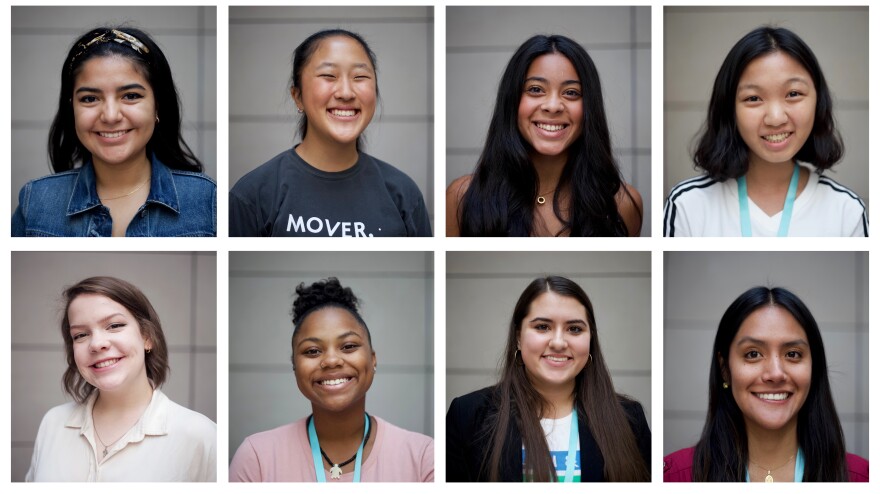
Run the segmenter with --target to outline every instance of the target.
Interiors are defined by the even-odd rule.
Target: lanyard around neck
[[[316,477],[317,482],[327,482],[323,465],[323,460],[316,431],[314,424],[314,418],[313,416],[308,419],[308,431]],[[360,482],[361,476],[361,468],[364,445],[367,437],[370,425],[369,417],[365,412],[365,420],[364,435],[356,455],[353,482]]]
[[[799,447],[796,455],[795,464],[795,468],[794,477],[793,481],[797,483],[803,482],[804,470],[804,463],[805,463],[802,449]],[[750,476],[747,467],[746,472],[746,477],[745,481],[750,483]]]
[[[573,482],[575,465],[576,463],[576,455],[579,443],[579,434],[576,407],[572,409],[568,456],[566,458],[566,470],[564,482]]]
[[[785,200],[781,219],[777,237],[787,237],[799,180],[799,165],[795,163]],[[747,188],[745,176],[737,178],[739,200],[741,227],[741,233],[743,237],[752,237]]]

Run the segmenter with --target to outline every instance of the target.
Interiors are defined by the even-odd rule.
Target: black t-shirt
[[[325,172],[312,167],[292,149],[280,154],[241,178],[232,189],[229,196],[229,235],[234,237],[249,236],[348,236],[352,237],[395,236],[431,236],[431,226],[422,194],[412,179],[389,164],[361,152],[355,166],[341,172]]]

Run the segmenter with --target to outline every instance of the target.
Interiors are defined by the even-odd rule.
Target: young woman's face
[[[535,388],[539,390],[573,386],[576,377],[588,363],[591,337],[586,308],[576,299],[549,291],[541,294],[530,305],[528,313],[521,323],[518,339],[518,347],[530,381]]]
[[[94,57],[84,63],[74,81],[72,102],[76,133],[79,140],[92,155],[94,163],[98,166],[117,166],[136,163],[146,159],[146,147],[154,131],[157,115],[154,94],[150,84],[129,59],[119,56]]]
[[[301,89],[292,87],[291,92],[298,108],[304,110],[308,120],[306,139],[314,139],[329,145],[353,145],[370,122],[375,111],[377,96],[375,71],[368,55],[359,42],[347,36],[336,36],[322,40],[303,68],[301,76]]]
[[[68,311],[74,358],[78,369],[83,378],[102,392],[113,392],[134,389],[147,381],[145,362],[145,352],[152,348],[152,343],[143,336],[138,322],[124,306],[103,295],[95,294],[84,294],[78,296],[69,304]]]
[[[773,305],[756,310],[746,318],[734,338],[730,348],[728,373],[731,392],[745,419],[746,425],[751,431],[778,430],[789,427],[796,427],[798,413],[809,394],[812,371],[812,359],[807,337],[804,330],[787,310]]]
[[[313,407],[331,411],[341,411],[364,401],[375,375],[376,357],[369,344],[365,331],[351,313],[344,309],[333,307],[326,307],[310,314],[301,322],[293,348],[296,381],[301,392],[312,403]]]
[[[813,129],[817,100],[816,90],[812,78],[804,67],[787,54],[777,51],[754,60],[746,66],[738,84],[735,103],[737,130],[750,151],[750,163],[790,163],[809,137]]]
[[[580,135],[582,131],[583,111],[582,86],[574,67],[566,57],[559,53],[550,53],[537,58],[529,65],[518,110],[518,131],[538,156],[567,157],[567,149]]]

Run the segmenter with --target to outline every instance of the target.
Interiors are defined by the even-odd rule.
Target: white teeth
[[[788,393],[755,393],[760,398],[766,400],[777,401],[781,401],[787,399],[790,394]]]
[[[789,131],[788,133],[784,133],[764,136],[763,135],[763,139],[771,142],[776,143],[782,142],[792,134]]]
[[[557,131],[561,130],[567,126],[561,124],[555,125],[546,124],[540,123],[536,123],[536,126],[543,130],[550,131]]]
[[[119,137],[125,134],[128,131],[118,131],[116,132],[99,132],[98,134],[103,137],[108,138],[114,138]]]
[[[355,116],[356,112],[355,110],[344,110],[334,109],[330,111],[333,115],[345,117]]]
[[[546,357],[543,357],[551,361],[558,362],[564,362],[568,360],[568,358],[566,357],[544,356]]]
[[[107,367],[116,363],[120,359],[110,359],[112,360],[108,360],[100,362],[94,365],[94,367],[98,368],[102,368]]]
[[[320,384],[328,386],[334,386],[342,384],[351,380],[351,378],[341,378],[337,379],[320,381]]]

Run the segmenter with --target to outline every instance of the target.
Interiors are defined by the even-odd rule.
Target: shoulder
[[[292,423],[286,424],[269,430],[256,433],[251,435],[246,438],[241,447],[247,442],[256,452],[273,450],[295,442],[300,438],[306,441],[306,417]]]
[[[494,403],[494,397],[496,386],[481,389],[461,396],[454,399],[450,406],[450,413],[454,408],[465,413],[490,406]]]
[[[643,217],[643,202],[640,194],[634,187],[627,183],[623,182],[615,197],[618,212],[626,225],[630,236],[638,236],[641,232]]]
[[[869,461],[855,454],[847,453],[846,458],[849,475],[849,482],[869,482]]]
[[[204,415],[200,413],[182,406],[168,399],[169,427],[192,438],[199,438],[216,440],[216,424]]]
[[[42,420],[44,424],[63,424],[70,418],[73,413],[82,409],[84,405],[74,402],[68,402],[61,405],[55,406],[46,412]]]
[[[446,216],[447,236],[460,236],[460,224],[459,209],[461,202],[473,179],[473,175],[469,174],[457,178],[451,182],[446,191]]]
[[[469,187],[473,179],[473,174],[468,174],[454,179],[446,189],[447,200],[448,202],[450,198],[455,199],[456,204],[460,201]]]
[[[413,451],[422,451],[433,446],[433,439],[426,435],[401,428],[378,417],[373,416],[376,420],[379,427],[383,427],[386,441],[389,441],[392,446],[397,447],[405,447]]]
[[[692,481],[692,471],[694,448],[690,447],[679,450],[664,457],[663,470],[664,468],[663,477],[664,482],[688,482]]]
[[[173,178],[176,190],[183,200],[201,200],[205,199],[210,200],[216,195],[216,182],[210,177],[202,173],[172,169],[171,174]]]
[[[716,195],[720,189],[718,185],[724,183],[707,175],[701,175],[680,182],[673,187],[670,192],[667,199],[668,203],[678,203],[694,199],[699,200]]]
[[[365,162],[368,166],[373,166],[383,178],[386,183],[396,188],[413,191],[418,191],[418,187],[413,179],[405,173],[392,165],[368,154],[362,152]]]
[[[22,188],[20,194],[31,193],[51,193],[54,195],[58,194],[61,190],[68,189],[72,189],[79,176],[81,168],[76,169],[49,175],[28,181]]]
[[[293,152],[292,148],[280,153],[261,165],[250,171],[240,178],[233,187],[231,191],[239,191],[258,187],[262,185],[272,184],[276,181],[275,177],[285,169],[290,167],[294,161]]]
[[[619,401],[625,412],[629,417],[638,419],[646,416],[645,415],[644,410],[640,402],[625,396],[618,396]]]
[[[817,188],[825,193],[828,197],[851,205],[861,210],[865,209],[864,201],[853,191],[827,176],[823,175],[818,175],[817,184]]]

